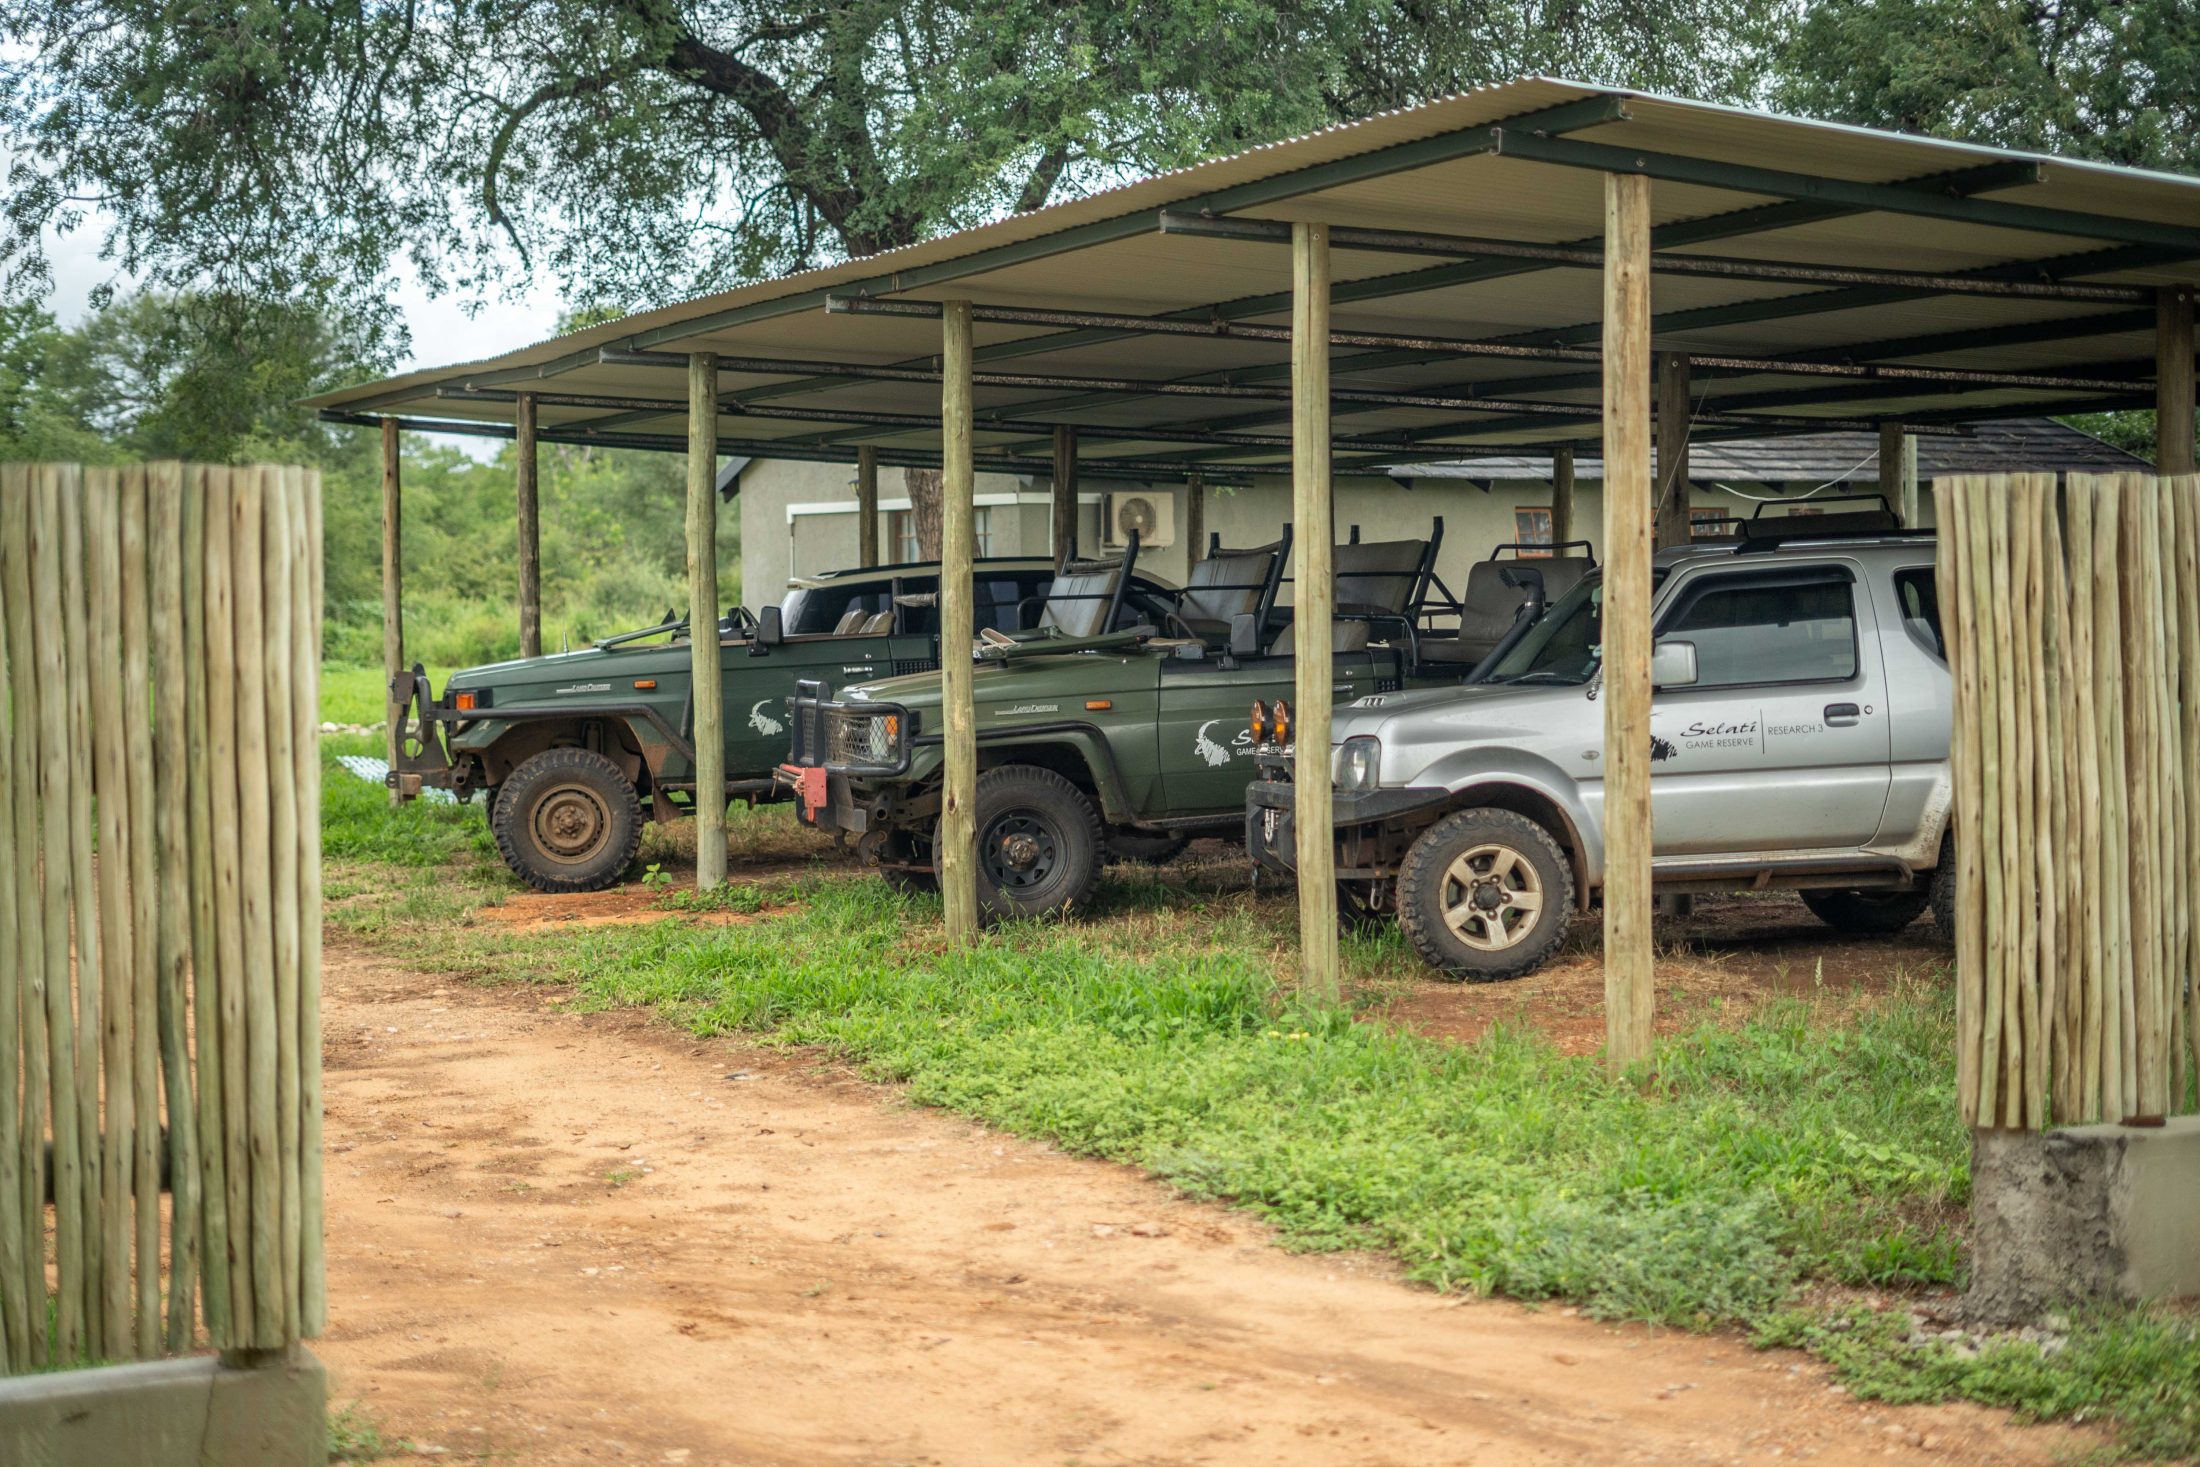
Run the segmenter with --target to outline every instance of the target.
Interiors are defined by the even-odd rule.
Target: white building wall
[[[742,532],[743,599],[751,608],[780,600],[789,577],[856,565],[858,553],[853,465],[757,459],[744,469],[738,501]],[[1437,574],[1457,593],[1470,565],[1516,539],[1516,511],[1550,508],[1551,488],[1545,480],[1496,480],[1486,490],[1474,481],[1458,479],[1398,480],[1383,476],[1347,476],[1336,481],[1333,517],[1340,544],[1356,524],[1367,541],[1426,537],[1437,514],[1446,521]],[[1050,497],[1048,482],[981,472],[976,487],[980,502],[991,511],[992,554],[1045,556],[1051,554]],[[1228,550],[1274,541],[1291,514],[1288,477],[1265,474],[1242,486],[1206,486],[1205,523]],[[1194,555],[1205,549],[1188,543],[1184,487],[1087,480],[1081,485],[1078,541],[1081,553],[1100,554],[1103,504],[1107,493],[1135,492],[1174,499],[1174,543],[1142,553],[1141,567],[1180,584]],[[900,469],[880,472],[881,558],[893,559],[890,512],[908,504]],[[1574,536],[1601,540],[1601,484],[1591,481],[1576,485]],[[1691,494],[1692,506],[1747,517],[1756,503],[1736,494],[1699,486]],[[1743,485],[1743,494],[1772,495],[1776,486]]]

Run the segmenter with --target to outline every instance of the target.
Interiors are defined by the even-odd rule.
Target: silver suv
[[[1848,515],[1747,521],[1738,540],[1661,551],[1654,566],[1652,764],[1655,889],[1662,895],[1788,887],[1832,927],[1861,934],[1895,932],[1932,906],[1945,924],[1953,876],[1946,856],[1952,687],[1941,638],[1931,537],[1882,528],[1892,517]],[[1418,953],[1446,975],[1480,981],[1516,977],[1542,966],[1602,885],[1601,578],[1591,577],[1553,603],[1478,686],[1373,694],[1335,711],[1332,759],[1340,912],[1369,922],[1392,910]],[[1295,862],[1289,751],[1271,740],[1259,749],[1259,780],[1248,789],[1248,847],[1259,869],[1287,874]]]

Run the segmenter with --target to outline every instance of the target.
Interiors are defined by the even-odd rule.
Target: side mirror
[[[1254,656],[1260,652],[1260,618],[1257,613],[1246,612],[1233,615],[1229,639],[1229,650],[1233,656]]]
[[[762,608],[757,617],[757,623],[752,640],[752,655],[764,649],[781,645],[784,641],[783,618],[781,608],[776,605],[769,605]]]
[[[1651,656],[1651,680],[1654,688],[1673,688],[1690,686],[1698,681],[1698,672],[1696,647],[1692,642],[1679,640],[1657,642]]]

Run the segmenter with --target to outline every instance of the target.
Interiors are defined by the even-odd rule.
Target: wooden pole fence
[[[319,476],[310,470],[162,464],[84,469],[63,465],[0,465],[0,842],[10,858],[0,882],[0,1371],[22,1372],[213,1345],[226,1350],[276,1350],[322,1329],[319,1031]]]
[[[2034,475],[1944,477],[1935,482],[1940,592],[1954,683],[1954,826],[1957,867],[1958,1097],[1964,1121],[1978,1128],[2029,1129],[2104,1121],[2151,1125],[2184,1108],[2200,1017],[2190,990],[2200,951],[2194,916],[2200,878],[2200,476]]]

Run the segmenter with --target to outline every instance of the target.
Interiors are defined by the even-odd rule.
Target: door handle
[[[1826,705],[1823,711],[1826,723],[1830,726],[1851,726],[1858,722],[1861,715],[1859,704],[1843,702]]]

